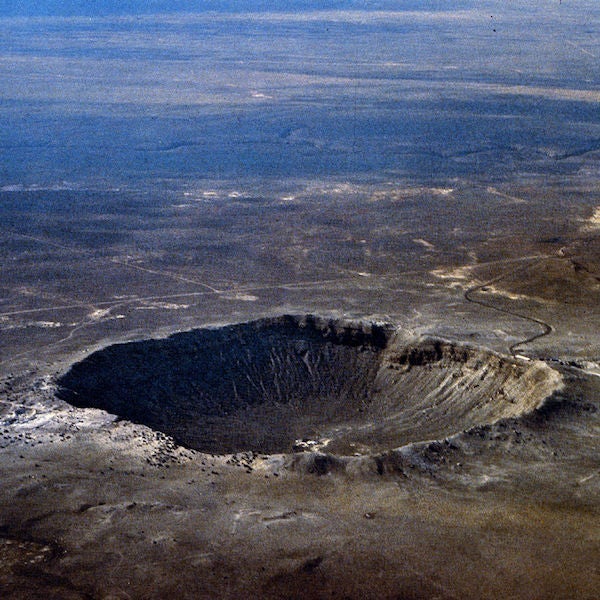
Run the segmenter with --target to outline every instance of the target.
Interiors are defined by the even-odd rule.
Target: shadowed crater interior
[[[441,438],[472,426],[531,411],[560,385],[560,375],[542,363],[520,361],[485,350],[429,339],[408,345],[398,342],[392,325],[323,319],[311,316],[286,316],[212,329],[199,329],[167,337],[113,345],[89,355],[59,378],[58,396],[76,406],[100,408],[168,434],[183,445],[211,453],[227,453],[251,450],[264,453],[282,453],[294,450],[324,450],[336,454],[367,454],[396,448],[413,441]]]

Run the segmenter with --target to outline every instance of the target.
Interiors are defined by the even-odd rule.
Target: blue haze
[[[356,180],[477,178],[490,179],[526,174],[564,175],[598,171],[594,153],[600,146],[600,9],[597,2],[441,2],[35,2],[0,2],[0,186],[52,185],[61,182],[144,185],[156,181],[247,178],[331,178]]]
[[[263,0],[0,0],[0,16],[90,16],[150,14],[179,12],[190,13],[206,12],[210,11],[221,12],[259,11],[264,12],[287,11],[330,10],[445,10],[449,3],[444,0],[376,0],[372,1],[358,0],[287,0],[283,1]],[[452,9],[463,8],[474,5],[474,0],[452,1]]]

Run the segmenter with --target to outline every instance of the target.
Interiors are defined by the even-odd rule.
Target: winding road
[[[464,292],[464,297],[466,301],[494,310],[498,312],[522,319],[535,324],[541,327],[542,331],[510,345],[508,349],[512,356],[516,356],[516,349],[521,346],[525,345],[550,334],[553,330],[552,326],[543,320],[525,315],[519,312],[500,307],[476,298],[473,295],[485,288],[504,279],[509,275],[514,275],[519,272],[524,271],[540,263],[550,257],[542,257],[537,259],[533,264],[526,264],[519,268],[508,273],[504,273],[485,282],[472,287],[468,289]]]

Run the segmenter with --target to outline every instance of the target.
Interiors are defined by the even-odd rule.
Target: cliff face
[[[466,428],[531,411],[561,384],[558,374],[541,363],[522,362],[482,350],[430,339],[404,348],[395,340],[393,326],[316,318],[312,316],[286,316],[214,329],[195,330],[160,339],[113,345],[94,353],[75,365],[58,380],[60,397],[77,406],[100,408],[169,434],[179,443],[205,452],[226,453],[250,450],[265,453],[289,452],[294,448],[322,448],[334,454],[366,454],[392,449],[414,441],[443,437]]]

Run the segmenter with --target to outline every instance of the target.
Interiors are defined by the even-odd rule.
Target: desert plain
[[[2,16],[0,226],[0,584],[3,599],[233,598],[597,598],[600,588],[600,164],[597,73],[599,13],[592,1],[538,8],[525,4],[451,2],[448,9],[385,1],[378,10],[307,7],[154,14]]]

